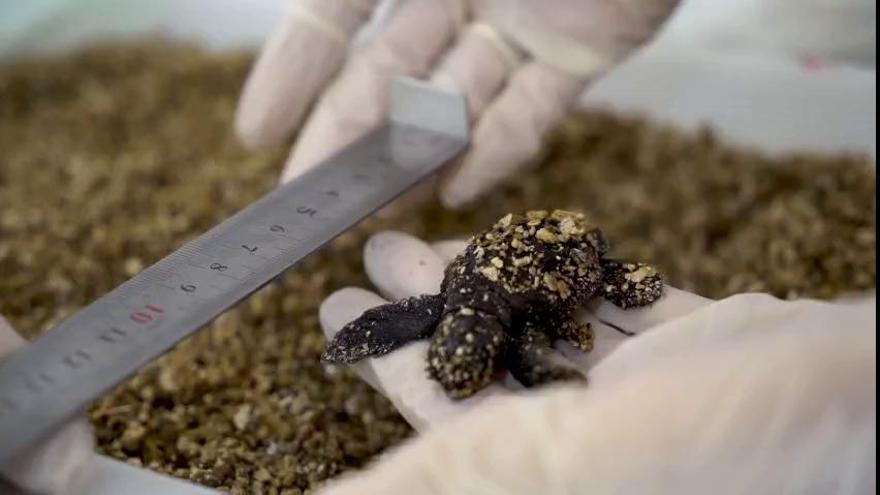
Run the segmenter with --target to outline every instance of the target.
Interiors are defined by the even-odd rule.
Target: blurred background
[[[875,108],[874,71],[876,60],[876,2],[869,0],[684,0],[657,40],[588,93],[587,101],[595,105],[610,104],[621,110],[637,110],[690,128],[708,122],[734,140],[771,150],[814,149],[859,149],[874,154]],[[196,42],[210,49],[258,48],[270,30],[297,0],[158,0],[147,2],[100,0],[0,0],[0,59],[58,52],[101,39],[158,36]],[[385,2],[373,23],[364,29],[363,36],[380,26],[395,2]],[[819,119],[834,119],[819,129],[808,124]],[[756,109],[763,109],[762,119],[754,119]]]
[[[216,47],[259,44],[278,19],[297,0],[180,0],[158,0],[150,2],[99,0],[34,0],[27,2],[3,0],[0,23],[0,53],[7,54],[63,49],[72,42],[109,35],[130,35],[134,32],[158,32],[202,40]],[[772,56],[819,58],[872,67],[876,61],[875,35],[876,23],[876,2],[869,0],[742,0],[734,2],[719,0],[685,0],[659,42],[731,51],[746,51]]]

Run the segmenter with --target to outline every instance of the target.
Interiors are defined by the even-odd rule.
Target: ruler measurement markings
[[[255,260],[267,261],[267,258],[261,254],[256,254],[262,247],[254,243],[250,244],[242,243],[236,246],[231,244],[221,244],[217,243],[229,252],[228,256],[221,255],[217,257],[230,265],[235,264],[248,268],[252,270],[256,269],[253,264],[249,265],[244,261],[259,262]]]
[[[305,174],[299,182],[282,186],[183,246],[52,329],[45,337],[0,362],[0,449],[0,464],[19,449],[45,435],[64,413],[68,416],[197,329],[205,325],[307,255],[369,214],[465,148],[466,137],[447,138],[431,130],[394,123],[353,145],[324,165],[319,173]],[[24,358],[40,358],[34,367]],[[25,421],[22,411],[30,415]]]

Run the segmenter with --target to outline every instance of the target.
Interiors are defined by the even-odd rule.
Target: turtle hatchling
[[[585,352],[592,350],[593,334],[591,327],[575,319],[575,311],[593,297],[603,297],[623,309],[651,304],[661,296],[663,284],[660,274],[648,264],[606,259],[609,247],[601,231],[587,222],[581,213],[556,211],[528,211],[525,216],[507,215],[489,229],[472,238],[465,250],[447,266],[439,294],[418,296],[370,309],[344,327],[329,344],[322,357],[326,363],[353,363],[368,357],[382,356],[414,340],[431,339],[426,361],[429,376],[440,383],[450,398],[459,399],[471,396],[508,371],[527,388],[561,380],[583,380],[584,376],[551,349],[555,341],[564,339]]]

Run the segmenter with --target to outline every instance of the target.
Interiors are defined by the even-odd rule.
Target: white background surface
[[[0,0],[0,54],[63,47],[85,35],[126,34],[153,30],[205,40],[216,46],[259,43],[277,20],[295,0],[84,0]],[[872,66],[876,60],[876,0],[682,0],[681,6],[662,37],[664,42],[726,50],[743,50],[780,55],[815,54]]]
[[[609,75],[584,95],[585,105],[645,114],[689,128],[709,123],[727,139],[774,152],[789,151],[846,150],[876,155],[875,0],[687,0],[657,42]],[[0,0],[0,58],[63,50],[83,42],[110,36],[160,34],[200,41],[213,48],[257,47],[291,4],[278,0],[155,0],[151,1],[83,0]],[[203,494],[212,492],[97,456],[92,474],[75,495],[145,494]],[[832,67],[817,71],[807,70],[798,62],[802,56],[819,56],[832,59]]]
[[[656,43],[615,71],[584,95],[587,104],[643,113],[691,128],[703,123],[711,125],[729,140],[773,151],[828,151],[849,150],[876,155],[876,41],[876,0],[685,0]],[[197,41],[214,48],[256,47],[296,0],[154,0],[150,1],[82,0],[0,0],[0,57],[63,50],[80,43],[105,37],[159,34]],[[805,71],[799,62],[806,56],[830,58],[832,67],[819,71]]]

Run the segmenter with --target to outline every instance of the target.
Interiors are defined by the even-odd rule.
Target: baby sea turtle
[[[472,238],[467,247],[446,269],[440,294],[413,297],[371,309],[344,327],[329,344],[321,358],[328,363],[353,363],[367,357],[383,355],[411,341],[431,338],[427,359],[427,373],[442,385],[449,396],[456,399],[469,397],[492,382],[502,371],[507,370],[523,385],[530,387],[558,380],[581,380],[583,375],[552,351],[552,342],[564,339],[584,351],[591,351],[593,342],[592,328],[574,319],[575,310],[592,297],[601,296],[623,309],[651,304],[661,296],[663,284],[661,276],[649,265],[607,259],[608,245],[599,229],[588,224],[582,214],[557,210],[552,212],[532,210],[523,216],[506,215],[488,230]]]

